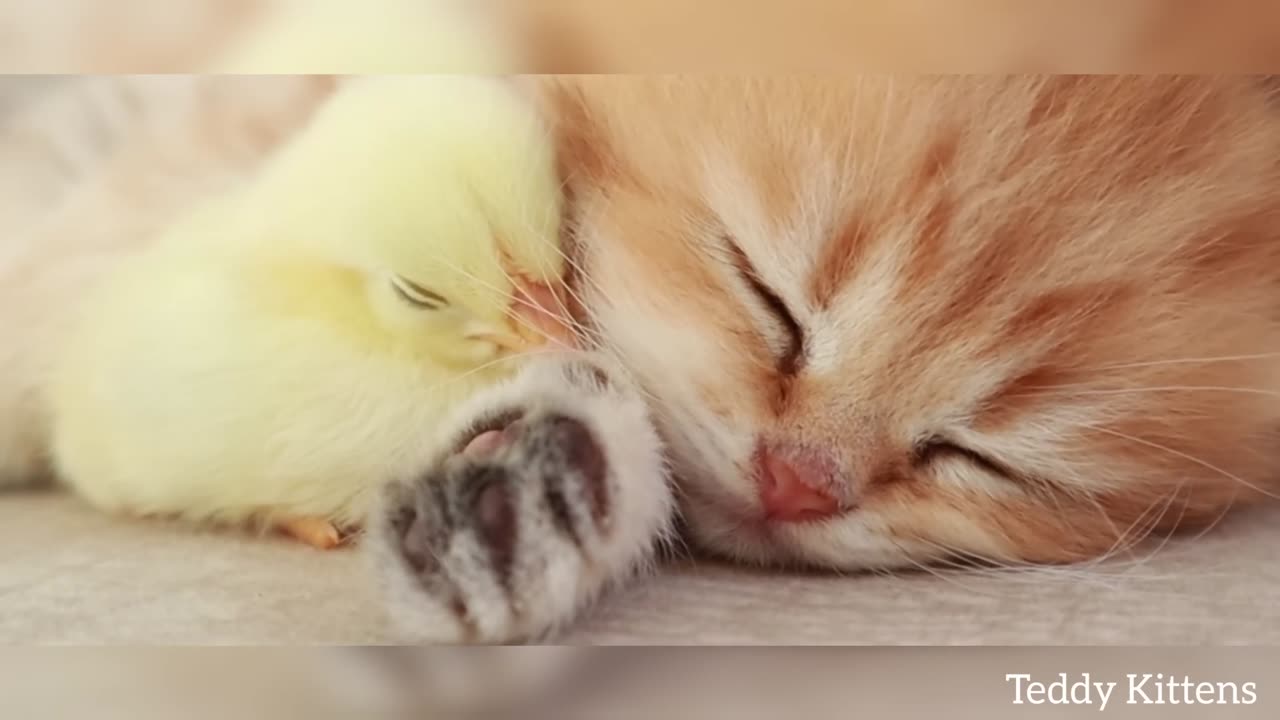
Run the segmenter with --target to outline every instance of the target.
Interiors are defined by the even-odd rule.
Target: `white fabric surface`
[[[1154,554],[1090,569],[1006,573],[954,572],[940,577],[922,574],[844,576],[750,571],[707,562],[677,564],[602,601],[566,640],[577,643],[638,644],[769,643],[806,644],[1260,644],[1280,642],[1280,553],[1280,509],[1242,513],[1203,537],[1173,541]],[[396,642],[385,628],[378,602],[368,586],[362,557],[355,551],[320,552],[280,539],[193,531],[183,527],[106,517],[61,494],[43,492],[0,494],[0,642],[96,644],[359,644]]]

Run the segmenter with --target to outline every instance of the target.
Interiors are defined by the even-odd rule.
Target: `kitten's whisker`
[[[564,290],[580,305],[584,307],[588,304],[574,289],[566,277],[558,276],[550,278],[545,271],[540,273],[544,282],[550,286],[553,280],[556,286]],[[552,248],[578,276],[590,281],[586,276],[585,271],[576,263],[568,252],[558,242],[550,244]],[[587,328],[579,323],[557,294],[556,301],[566,322],[572,326],[574,330],[587,334]],[[522,220],[527,229],[533,230],[528,223]],[[597,291],[603,293],[597,285]]]
[[[1089,371],[1099,371],[1148,367],[1168,365],[1243,361],[1271,359],[1280,357],[1280,352],[1262,353],[1191,358],[1179,358],[1095,366],[1081,369]]]
[[[1177,576],[1169,575],[1135,576],[1124,574],[1107,574],[1099,571],[1091,564],[1040,565],[1028,563],[1014,564],[994,558],[979,557],[930,541],[922,541],[954,559],[942,559],[938,561],[944,563],[950,572],[969,574],[998,579],[1002,582],[1017,582],[1039,587],[1046,578],[1076,582],[1086,582],[1113,590],[1119,589],[1116,584],[1104,582],[1109,579],[1140,580],[1167,580]],[[975,567],[974,562],[981,563]]]
[[[584,354],[583,351],[571,348],[566,349],[556,348],[536,348],[490,360],[441,382],[433,385],[428,389],[433,390],[442,389],[503,363],[514,363],[532,357],[543,355],[577,355]]]
[[[1130,526],[1125,536],[1118,537],[1111,550],[1094,561],[1095,565],[1111,560],[1119,552],[1129,552],[1148,539],[1156,530],[1169,511],[1174,500],[1186,485],[1184,480],[1163,498],[1163,505],[1160,496],[1156,498]],[[1135,555],[1129,560],[1130,567],[1142,564],[1142,559]],[[1162,542],[1155,550],[1161,549],[1170,537],[1167,533]],[[1129,534],[1143,522],[1141,532]],[[1181,507],[1179,519],[1185,514],[1186,504]],[[1152,512],[1158,505],[1162,507],[1156,512]]]
[[[981,590],[954,579],[955,573],[943,572],[938,569],[916,559],[910,551],[904,548],[895,541],[890,540],[900,552],[900,557],[913,567],[930,575],[936,577],[969,593],[993,597],[997,595],[989,591]]]
[[[586,271],[584,267],[573,258],[571,254],[558,244],[553,247],[565,262],[567,266],[575,272],[575,276],[589,283],[594,290],[602,295],[606,295],[604,290]],[[575,293],[568,280],[562,279],[561,281],[566,290],[570,292],[575,299],[580,303],[585,304],[581,296]]]
[[[555,316],[563,323],[576,335],[585,336],[590,340],[590,329],[578,321],[566,305],[558,292],[552,292],[558,311]],[[559,288],[567,291],[572,295],[573,291],[565,279],[561,277],[550,277],[544,269],[539,271],[539,279],[549,287]],[[516,298],[527,307],[549,313],[553,308],[542,308],[538,305],[520,298]],[[504,268],[499,268],[512,287],[519,287],[519,282]]]
[[[1213,520],[1192,537],[1184,539],[1182,543],[1189,544],[1194,544],[1215,528],[1229,515],[1239,496],[1237,487],[1237,491],[1218,513]],[[1146,560],[1150,560],[1149,556]]]
[[[1206,461],[1191,455],[1157,443],[1097,425],[1088,423],[1077,423],[1082,427],[1086,427],[1096,431],[1169,453],[1175,456],[1180,457],[1238,483],[1268,498],[1280,500],[1280,496],[1266,490]]]
[[[504,299],[512,299],[530,309],[536,310],[540,308],[533,303],[518,297],[513,298],[510,292],[501,289],[481,279],[476,275],[453,263],[443,256],[437,255],[433,259],[447,269],[455,273],[479,287],[492,291],[498,296]],[[541,335],[541,331],[527,322],[517,318],[518,322],[524,323],[525,327]],[[499,270],[507,280],[514,281],[499,262]]]
[[[1068,566],[1002,565],[991,567],[976,567],[955,561],[949,568],[949,572],[968,574],[995,580],[1003,584],[1012,583],[1030,587],[1041,587],[1046,579],[1069,581],[1075,583],[1086,583],[1103,587],[1109,590],[1116,590],[1115,586],[1105,581],[1108,576],[1073,570]]]
[[[558,293],[553,291],[552,296],[555,301],[558,311],[556,317],[567,326],[576,335],[586,336],[590,339],[587,328],[577,321]],[[549,287],[558,287],[572,292],[567,283],[561,277],[552,278],[544,271],[539,271],[540,280]],[[510,275],[505,268],[499,268],[513,288],[519,286],[518,280]],[[553,308],[541,308],[538,304],[529,302],[518,298],[524,305],[543,312],[550,312]]]
[[[1115,539],[1110,547],[1091,564],[1096,565],[1113,554],[1124,550],[1125,539],[1137,524],[1137,519],[1122,533],[1112,519],[1110,515],[1098,500],[1096,496],[1091,493],[1086,493],[1085,497],[1097,511],[1099,515],[1111,530]],[[1145,509],[1142,515],[1146,515]]]
[[[1051,397],[1081,395],[1088,396],[1121,395],[1149,392],[1221,392],[1280,397],[1280,391],[1275,391],[1256,388],[1223,386],[1193,386],[1187,385],[1097,389],[1075,389],[1091,387],[1086,385],[1061,385],[1057,386],[1035,386],[1027,388],[1038,392],[1016,393],[1007,397]]]
[[[1145,566],[1153,558],[1166,547],[1173,537],[1173,532],[1166,532],[1160,542],[1148,553],[1143,557],[1135,559],[1126,572]],[[1174,499],[1187,486],[1185,481],[1170,494],[1169,498],[1151,530],[1153,532],[1167,513]],[[1180,524],[1185,517],[1188,505],[1184,501],[1179,510],[1179,515],[1173,526]]]
[[[588,275],[583,267],[575,261],[570,252],[565,249],[562,243],[557,242],[552,244],[553,249],[557,252],[570,268],[574,270],[577,276],[592,284],[595,290],[602,295],[608,297],[603,288],[591,278]],[[567,279],[563,278],[557,278],[564,289],[569,292],[581,304],[585,306],[586,304],[581,297],[575,294]],[[567,197],[566,189],[572,180],[571,176],[567,175],[560,182],[559,192],[562,197]],[[568,234],[569,228],[565,227],[560,229],[562,234]],[[533,230],[528,222],[521,220],[527,229]],[[521,218],[527,217],[521,214]]]
[[[964,575],[971,575],[996,580],[1002,583],[1015,583],[1031,587],[1042,587],[1045,579],[1088,583],[1113,591],[1119,590],[1118,585],[1107,581],[1115,576],[1095,572],[1091,567],[1072,564],[1062,565],[1040,565],[1028,563],[1012,563],[995,558],[977,556],[928,540],[924,541],[945,556],[933,562],[945,564],[946,572]],[[1145,579],[1167,579],[1171,576],[1153,576]],[[1126,579],[1140,579],[1131,577]]]
[[[1108,562],[1117,555],[1123,552],[1129,552],[1149,536],[1158,524],[1160,517],[1160,513],[1152,513],[1163,498],[1157,497],[1133,520],[1123,533],[1117,532],[1116,537],[1110,548],[1095,559],[1086,564],[1095,567]],[[1167,511],[1167,499],[1165,506]]]
[[[1072,583],[1087,583],[1115,592],[1120,590],[1120,582],[1160,582],[1166,580],[1185,578],[1185,573],[1134,575],[1128,565],[1113,562],[1100,566],[1096,560],[1060,565],[1038,565],[1027,562],[1011,562],[992,557],[976,556],[971,553],[921,538],[921,542],[942,553],[943,557],[934,561],[945,566],[947,572],[996,579],[1003,583],[1018,583],[1038,588],[1043,586],[1045,580],[1065,580]],[[1134,585],[1126,585],[1123,590],[1129,594],[1135,591]],[[1159,592],[1163,595],[1168,593],[1163,588],[1152,588],[1150,592]],[[1107,573],[1108,569],[1127,568],[1116,573]],[[1151,507],[1158,505],[1163,498],[1157,498]]]
[[[538,305],[518,297],[513,297],[511,293],[498,288],[442,257],[436,256],[435,260],[445,267],[478,286],[492,291],[502,298],[509,298],[532,310],[541,310]],[[545,337],[545,333],[539,328],[526,320],[515,316],[514,320],[528,330],[541,337]],[[507,271],[502,270],[505,276]]]

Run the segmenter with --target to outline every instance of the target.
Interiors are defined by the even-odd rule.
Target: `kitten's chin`
[[[727,506],[693,492],[685,492],[681,507],[690,537],[702,550],[734,561],[763,566],[852,571],[905,567],[926,560],[924,550],[894,540],[873,515],[863,512],[854,512],[820,521],[797,523],[789,523],[766,520],[761,514]]]

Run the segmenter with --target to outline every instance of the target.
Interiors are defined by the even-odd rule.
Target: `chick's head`
[[[272,225],[265,233],[282,248],[359,272],[376,316],[387,327],[414,339],[442,360],[472,364],[537,347],[560,329],[564,258],[559,242],[561,196],[550,139],[532,106],[505,83],[495,78],[450,76],[370,77],[350,81],[264,172],[257,197],[268,205],[255,214]]]

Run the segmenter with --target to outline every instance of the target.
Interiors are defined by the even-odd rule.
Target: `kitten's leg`
[[[659,442],[644,403],[619,372],[598,362],[538,360],[511,382],[483,394],[462,412],[441,456],[416,479],[391,485],[373,518],[368,543],[386,592],[393,622],[411,639],[429,642],[513,642],[543,638],[569,622],[608,585],[633,575],[648,562],[656,545],[670,529],[673,504]]]

